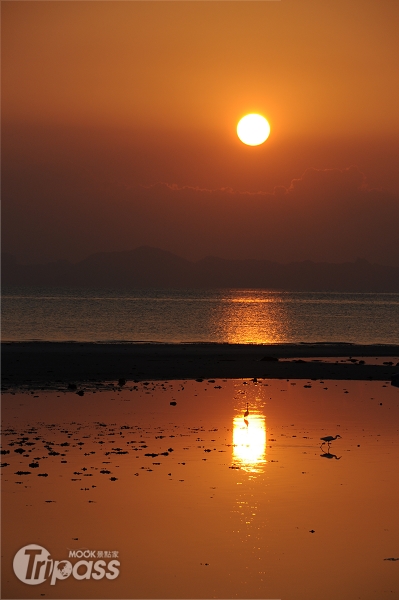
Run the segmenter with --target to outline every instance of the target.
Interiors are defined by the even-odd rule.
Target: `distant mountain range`
[[[317,263],[310,261],[282,264],[265,260],[230,260],[213,257],[208,257],[195,262],[184,259],[166,251],[150,247],[143,246],[131,251],[96,253],[77,263],[59,261],[41,265],[20,265],[13,256],[7,253],[2,253],[2,285],[15,285],[79,287],[181,288],[261,288],[274,290],[297,291],[376,292],[399,292],[399,268],[373,264],[361,258],[351,263]]]

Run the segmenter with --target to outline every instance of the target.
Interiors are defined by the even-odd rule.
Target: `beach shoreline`
[[[398,370],[399,356],[399,345],[334,343],[271,344],[267,345],[200,343],[118,343],[34,342],[8,342],[2,344],[2,386],[4,391],[16,389],[62,389],[71,384],[87,387],[98,387],[105,382],[159,380],[255,378],[363,380],[374,380],[389,381]],[[367,358],[390,358],[383,364],[367,364]]]

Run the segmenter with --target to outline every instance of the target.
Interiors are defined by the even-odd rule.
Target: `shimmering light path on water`
[[[2,337],[4,341],[40,340],[47,341],[127,341],[261,343],[333,342],[372,343],[390,344],[399,342],[399,294],[290,293],[261,290],[119,290],[19,288],[4,287],[2,301]]]

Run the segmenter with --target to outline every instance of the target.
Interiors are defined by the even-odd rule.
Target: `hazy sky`
[[[399,159],[399,4],[397,0],[339,0],[332,2],[285,0],[250,2],[127,2],[40,2],[2,1],[2,247],[25,261],[43,261],[64,258],[76,260],[94,252],[131,249],[143,244],[161,247],[192,259],[211,254],[229,258],[265,258],[284,262],[303,259],[341,261],[364,257],[377,262],[399,265]],[[260,112],[271,124],[271,136],[261,147],[247,147],[238,140],[235,130],[238,119],[249,112]]]

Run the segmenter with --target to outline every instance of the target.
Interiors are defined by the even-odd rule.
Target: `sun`
[[[256,146],[264,143],[269,136],[270,132],[270,126],[267,120],[262,116],[258,114],[248,114],[240,120],[237,126],[237,134],[239,138],[245,145]]]

